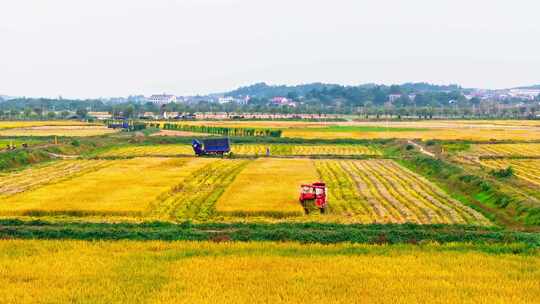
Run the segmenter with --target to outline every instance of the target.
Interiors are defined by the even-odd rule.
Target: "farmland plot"
[[[137,156],[165,156],[188,155],[194,155],[193,149],[191,145],[183,144],[173,144],[169,145],[154,145],[134,146],[122,147],[113,149],[100,155],[105,157],[110,156],[130,157]]]
[[[42,126],[22,128],[16,128],[6,129],[0,130],[0,136],[69,136],[78,137],[93,136],[109,134],[118,132],[118,130],[111,129],[104,126],[99,126],[86,125],[82,126]]]
[[[298,145],[276,144],[262,145],[264,144],[249,144],[245,145],[232,145],[232,154],[243,155],[262,156],[266,154],[268,148],[271,156],[302,156],[325,155],[349,155],[353,156],[364,155],[381,155],[381,151],[373,147],[360,145]],[[185,144],[171,144],[169,145],[152,145],[123,147],[114,149],[101,154],[101,156],[118,156],[122,157],[143,156],[169,156],[194,155],[191,145]]]
[[[0,198],[0,214],[12,215],[23,214],[49,215],[62,214],[81,216],[86,215],[117,215],[136,216],[145,215],[151,203],[162,193],[168,191],[191,173],[209,163],[215,161],[214,159],[191,159],[138,158],[134,159],[117,161],[105,168],[41,187],[34,190],[16,194],[8,197]]]
[[[470,246],[459,244],[439,245],[435,244],[394,246],[339,244],[333,245],[260,242],[227,242],[218,244],[209,242],[119,241],[0,240],[0,298],[3,303],[135,303],[306,303],[306,298],[311,303],[536,303],[540,297],[540,254],[536,251],[530,254],[511,254],[509,250],[516,247],[508,244],[506,253],[499,253],[500,245],[482,245],[492,252],[481,252]]]
[[[299,186],[304,183],[310,183],[320,180],[311,160],[305,159],[276,159],[266,158],[253,161],[242,171],[219,199],[216,205],[216,211],[220,214],[238,216],[263,216],[278,217],[298,216],[303,214],[303,210],[298,201]]]
[[[29,190],[37,187],[56,182],[89,172],[98,170],[112,164],[110,161],[98,160],[66,160],[45,164],[47,165],[36,166],[17,172],[0,174],[0,197],[11,195]]]
[[[283,156],[299,156],[322,155],[381,155],[381,152],[376,148],[360,145],[286,145],[237,145],[233,146],[233,153],[244,155],[265,155],[268,147],[270,155]]]
[[[540,159],[482,159],[481,164],[491,169],[504,169],[510,167],[514,170],[515,174],[520,178],[536,185],[540,186]]]
[[[425,224],[436,223],[481,224],[486,225],[490,222],[480,214],[455,200],[427,180],[389,160],[369,160],[349,161],[321,160],[316,162],[317,169],[322,178],[328,185],[330,197],[329,213],[333,215],[351,219],[351,221],[368,223],[372,222],[383,223],[403,223],[408,222]]]
[[[102,125],[100,124],[88,123],[84,122],[67,120],[55,120],[57,121],[51,120],[53,121],[0,121],[0,129],[26,128],[31,127],[55,126],[83,126]]]
[[[151,207],[153,215],[160,218],[184,220],[206,220],[210,218],[214,215],[215,203],[228,185],[233,181],[236,176],[249,162],[245,160],[221,160],[208,164],[187,177],[183,182],[177,185],[168,192],[158,197],[154,205]]]
[[[479,156],[499,156],[510,157],[514,156],[521,157],[540,157],[540,143],[528,143],[526,144],[485,144],[475,145],[472,151],[467,153]]]

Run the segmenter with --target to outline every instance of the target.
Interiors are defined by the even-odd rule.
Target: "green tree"
[[[80,108],[76,110],[76,115],[80,118],[86,118],[88,114],[88,111],[84,108]]]
[[[10,114],[10,118],[17,118],[15,117],[19,116],[20,112],[19,111],[15,109],[11,109]]]
[[[134,106],[130,104],[130,105],[127,106],[124,111],[124,116],[127,118],[133,118],[134,116],[135,110]]]

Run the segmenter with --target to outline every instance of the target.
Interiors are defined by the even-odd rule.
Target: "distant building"
[[[217,102],[221,104],[230,103],[235,103],[241,105],[245,105],[249,103],[250,98],[249,96],[243,97],[234,97],[229,96],[225,97],[219,97],[217,98]]]
[[[540,96],[540,90],[536,89],[511,89],[508,94],[512,97],[530,100],[534,100],[539,94]]]
[[[112,115],[110,113],[106,112],[88,112],[88,116],[94,117],[99,120],[104,120],[113,118],[112,117]]]
[[[238,100],[238,103],[242,105],[247,105],[249,102],[251,98],[249,95],[247,96],[246,96],[243,98]]]
[[[292,107],[296,107],[296,103],[295,103],[291,100],[289,98],[283,97],[275,97],[271,99],[271,103],[275,105],[288,106]]]
[[[218,99],[218,103],[222,104],[227,103],[234,102],[237,100],[233,97],[227,96],[229,97],[219,97]]]
[[[153,103],[154,104],[159,106],[170,103],[175,102],[177,101],[176,96],[172,95],[162,94],[158,95],[153,95],[148,98],[148,101]]]
[[[401,94],[391,94],[389,95],[388,96],[388,100],[391,104],[392,103],[396,101],[400,98],[401,98]]]

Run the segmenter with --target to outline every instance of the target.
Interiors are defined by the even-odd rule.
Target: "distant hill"
[[[538,85],[533,85],[529,86],[517,87],[513,89],[536,89],[534,90],[540,89],[540,84]]]
[[[241,87],[235,90],[229,92],[224,95],[229,96],[246,96],[248,95],[252,97],[263,98],[268,98],[278,96],[286,96],[290,93],[295,94],[301,96],[305,95],[311,91],[315,90],[332,89],[330,88],[340,87],[340,85],[334,84],[314,83],[290,86],[286,85],[269,85],[263,82],[261,83],[257,83],[249,86]]]
[[[455,84],[445,85],[438,85],[430,84],[425,82],[421,82],[419,83],[405,83],[399,86],[403,89],[403,90],[417,92],[442,92],[457,91],[462,89],[461,86]]]
[[[317,83],[313,83],[290,86],[288,85],[269,85],[263,82],[239,88],[235,90],[225,93],[226,96],[231,96],[235,97],[248,95],[252,97],[263,98],[269,98],[277,96],[286,96],[290,94],[297,96],[305,96],[312,92],[336,89],[352,89],[369,90],[377,87],[388,88],[391,86],[373,84],[373,83],[357,85],[358,86],[346,86],[335,84]],[[400,85],[394,85],[390,87],[399,87],[400,91],[407,92],[448,92],[461,90],[460,86],[454,84],[450,85],[436,85],[423,82],[419,83],[407,83]]]

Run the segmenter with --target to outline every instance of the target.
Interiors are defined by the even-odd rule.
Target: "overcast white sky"
[[[373,82],[386,84],[422,81],[437,83],[457,83],[469,87],[499,88],[540,83],[540,0],[530,0],[260,0],[0,0],[0,94],[35,96],[93,97],[161,93],[187,94],[223,91],[260,81],[276,84],[294,84],[320,81],[345,84]]]

